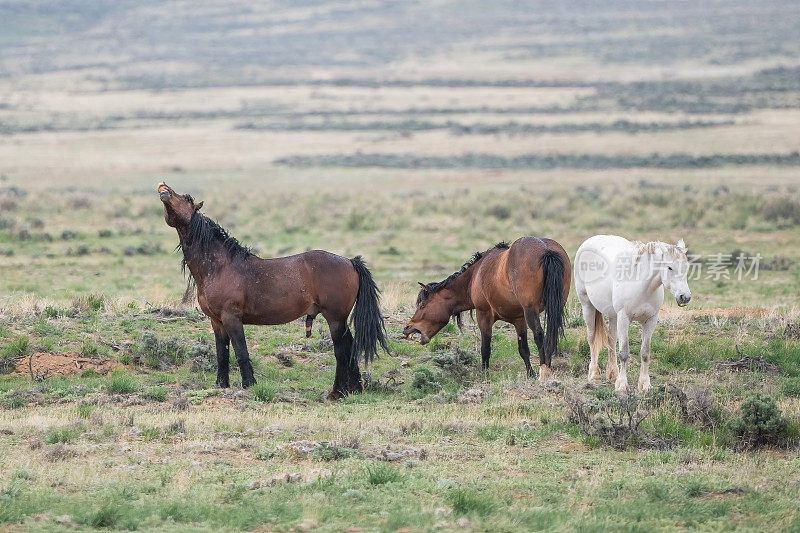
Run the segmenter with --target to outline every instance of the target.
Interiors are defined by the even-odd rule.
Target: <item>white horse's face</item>
[[[687,278],[689,270],[689,264],[686,252],[686,246],[682,238],[675,247],[673,252],[668,252],[664,254],[661,262],[661,277],[663,286],[667,288],[674,296],[678,305],[683,306],[687,305],[691,298],[691,292],[689,288]]]

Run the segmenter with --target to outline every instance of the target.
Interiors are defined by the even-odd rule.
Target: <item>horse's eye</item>
[[[668,266],[668,270],[671,271],[673,271],[673,268],[670,266]]]

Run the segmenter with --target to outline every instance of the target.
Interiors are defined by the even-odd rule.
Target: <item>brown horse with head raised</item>
[[[361,354],[367,363],[376,356],[379,345],[388,351],[383,320],[379,307],[379,292],[370,273],[360,258],[348,259],[325,251],[317,250],[281,258],[263,259],[258,257],[232,237],[220,226],[199,212],[203,202],[195,203],[191,196],[179,194],[162,182],[158,187],[167,224],[177,230],[184,268],[188,268],[197,290],[197,299],[202,310],[210,318],[216,341],[218,372],[216,383],[222,387],[229,387],[229,349],[232,342],[242,378],[242,386],[246,388],[256,383],[245,340],[243,324],[267,325],[282,324],[306,315],[306,329],[309,336],[313,318],[320,313],[327,320],[334,345],[336,368],[334,385],[329,397],[333,399],[364,390],[357,360]],[[351,333],[347,323],[350,311],[355,336]]]
[[[477,322],[482,338],[481,348],[482,368],[488,369],[493,324],[499,320],[513,324],[516,330],[519,353],[525,364],[529,377],[534,374],[530,361],[530,352],[527,341],[527,327],[531,328],[539,352],[540,366],[539,380],[550,378],[552,357],[557,349],[558,337],[563,334],[565,304],[570,290],[571,268],[569,257],[561,246],[554,240],[523,236],[512,244],[501,243],[483,253],[478,253],[457,272],[441,282],[424,284],[417,298],[416,311],[402,333],[408,337],[419,332],[421,344],[425,344],[448,323],[452,316],[461,326],[461,313],[475,308]],[[547,329],[544,333],[539,317],[542,312],[546,313]]]

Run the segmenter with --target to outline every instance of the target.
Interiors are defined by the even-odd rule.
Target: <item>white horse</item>
[[[687,278],[689,267],[685,244],[682,239],[675,245],[659,242],[633,242],[619,236],[597,235],[586,240],[577,250],[574,265],[576,291],[583,310],[583,316],[586,323],[591,356],[588,379],[591,383],[601,380],[598,356],[604,345],[610,349],[606,371],[607,380],[615,382],[616,391],[624,391],[627,387],[627,364],[629,356],[629,327],[632,320],[642,325],[641,366],[637,389],[644,391],[650,388],[649,367],[651,338],[657,323],[659,311],[663,303],[665,287],[673,294],[679,306],[685,306],[691,299]],[[620,364],[618,369],[615,347],[618,338]],[[603,314],[609,318],[609,328],[605,325]]]

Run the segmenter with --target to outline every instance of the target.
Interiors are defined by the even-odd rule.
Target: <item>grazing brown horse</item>
[[[565,304],[570,290],[571,268],[569,257],[561,246],[554,240],[523,236],[512,244],[500,243],[483,253],[477,252],[460,270],[441,282],[421,285],[422,289],[417,298],[416,311],[403,332],[406,337],[419,333],[421,344],[425,344],[448,323],[453,316],[461,327],[461,313],[475,308],[478,327],[482,335],[481,352],[483,369],[488,369],[493,324],[499,320],[513,324],[517,334],[519,353],[525,364],[529,376],[535,375],[530,363],[530,352],[527,341],[527,327],[531,328],[539,352],[540,366],[539,381],[548,379],[551,375],[551,359],[557,349],[558,337],[563,334]],[[547,316],[547,329],[544,333],[538,316],[544,311]]]
[[[242,386],[246,388],[256,383],[245,340],[243,324],[267,325],[282,324],[306,315],[307,337],[313,318],[320,312],[327,321],[333,342],[336,361],[335,381],[329,398],[335,399],[364,390],[357,360],[361,354],[367,363],[377,355],[378,345],[388,352],[383,319],[379,307],[379,292],[369,271],[359,257],[348,259],[325,251],[317,250],[275,259],[263,259],[256,256],[217,224],[199,212],[203,202],[195,203],[191,196],[179,194],[162,182],[158,187],[167,224],[177,230],[183,257],[183,267],[189,269],[191,282],[196,285],[198,302],[204,313],[210,318],[216,341],[218,372],[216,383],[221,387],[229,387],[229,349],[232,342],[242,378]],[[351,310],[355,336],[349,331],[348,322]]]

